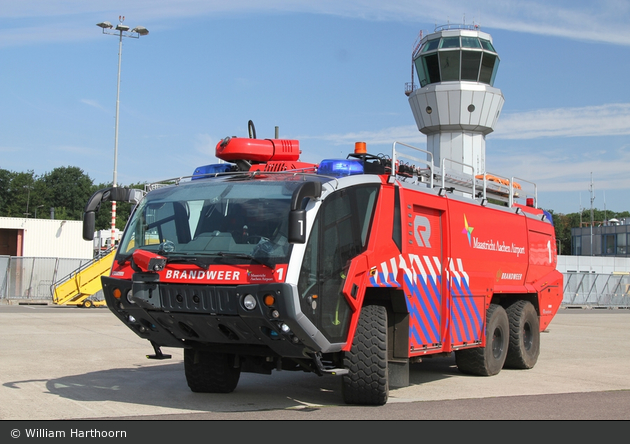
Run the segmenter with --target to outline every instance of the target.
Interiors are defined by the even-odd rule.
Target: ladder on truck
[[[432,188],[439,188],[439,194],[456,191],[475,200],[480,200],[483,206],[490,199],[501,202],[508,207],[512,207],[518,198],[525,198],[532,201],[532,206],[537,208],[537,187],[535,183],[516,177],[507,178],[487,172],[481,173],[477,172],[474,166],[446,158],[441,159],[440,168],[434,165],[432,152],[399,142],[394,142],[392,149],[392,164],[396,166],[395,175],[402,177],[403,181]],[[425,154],[429,160],[422,159],[396,150],[397,145],[404,146]],[[424,166],[419,167],[414,164],[411,165],[400,160],[401,158],[416,162]],[[532,186],[527,188],[531,194],[524,194],[521,182]],[[459,165],[462,171],[457,171],[452,168],[453,164]]]
[[[116,250],[115,246],[106,251],[80,267],[60,280],[53,283],[53,302],[58,305],[73,305],[87,308],[95,306],[102,306],[106,305],[105,300],[99,300],[94,297],[98,292],[102,290],[101,276],[105,275],[109,275]]]

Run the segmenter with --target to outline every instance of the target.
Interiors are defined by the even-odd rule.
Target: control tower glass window
[[[457,37],[446,37],[441,39],[440,48],[441,49],[456,48],[460,47],[460,41],[459,36]]]
[[[414,61],[421,87],[434,83],[453,81],[467,81],[483,83],[493,86],[499,62],[499,58],[492,43],[488,40],[472,36],[447,36],[426,41]]]
[[[416,70],[418,74],[421,87],[423,87],[428,84],[440,82],[440,70],[437,52],[424,57],[420,57],[415,60]]]
[[[441,81],[457,81],[461,79],[459,77],[460,73],[460,61],[461,51],[438,51],[440,62]]]
[[[484,53],[483,56],[480,75],[479,78],[479,82],[488,84],[493,85],[498,65],[498,57],[495,55],[487,53]]]
[[[461,52],[462,61],[461,62],[461,81],[471,81],[476,82],[479,78],[479,72],[481,63],[482,51],[471,51],[465,50]]]
[[[470,48],[481,49],[481,45],[478,38],[474,37],[466,37],[462,36],[461,39],[462,45],[460,45],[464,48]]]
[[[436,50],[438,48],[440,41],[440,39],[434,39],[436,40],[431,40],[426,42],[421,52],[427,52]]]
[[[496,53],[496,51],[491,42],[489,41],[484,39],[480,39],[482,46],[485,50],[490,51]]]

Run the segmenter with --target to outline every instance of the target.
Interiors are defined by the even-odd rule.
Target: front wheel
[[[508,307],[506,311],[509,319],[510,333],[510,338],[508,352],[505,364],[505,368],[528,369],[535,367],[540,351],[540,332],[538,315],[534,307],[530,302],[523,300],[519,300]]]
[[[495,304],[491,304],[487,312],[486,319],[486,346],[460,350],[455,352],[456,362],[459,370],[463,373],[482,376],[489,376],[498,374],[504,365],[507,355],[509,339],[509,323],[507,314],[505,310],[502,306]]]
[[[382,306],[371,305],[362,307],[351,350],[344,355],[344,365],[350,372],[342,377],[342,390],[344,401],[348,404],[375,405],[383,405],[387,402],[389,389],[387,353],[387,313],[386,308]]]
[[[202,350],[184,349],[184,366],[186,379],[189,387],[193,392],[208,393],[231,393],[236,387],[239,380],[241,371],[240,367],[235,367],[235,356],[230,354],[222,353],[214,353]]]

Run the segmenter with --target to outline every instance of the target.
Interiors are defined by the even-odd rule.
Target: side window
[[[326,198],[316,218],[313,229],[309,238],[297,288],[302,300],[302,309],[305,314],[324,334],[332,342],[344,342],[346,338],[351,311],[341,291],[351,259],[358,255],[366,248],[369,237],[369,232],[379,186],[370,185],[343,189]]]

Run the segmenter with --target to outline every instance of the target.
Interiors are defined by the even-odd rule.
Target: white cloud
[[[336,145],[348,145],[360,141],[366,142],[367,145],[390,145],[395,141],[411,144],[422,144],[426,143],[426,136],[419,132],[416,126],[407,125],[387,128],[375,131],[367,131],[353,132],[342,134],[329,134],[318,136],[299,136],[296,138],[300,140],[315,139],[326,141]]]
[[[106,110],[101,104],[94,100],[86,99],[81,99],[80,102],[89,106],[102,110]]]
[[[592,175],[596,189],[622,190],[630,188],[630,177],[627,172],[630,161],[630,155],[625,152],[617,152],[613,155],[603,156],[596,160],[591,160],[583,158],[576,159],[538,153],[534,156],[529,156],[525,154],[495,157],[488,166],[488,170],[495,171],[518,170],[518,177],[528,178],[537,184],[539,192],[568,192],[588,190]]]
[[[215,150],[218,140],[221,140],[221,138],[214,137],[208,134],[198,134],[195,139],[194,144],[195,151],[203,156],[207,160],[215,154]]]
[[[509,139],[531,139],[543,137],[574,137],[595,136],[630,135],[630,103],[621,103],[586,107],[533,110],[528,112],[502,114],[497,124],[496,130],[492,134],[492,138]]]
[[[488,136],[494,139],[533,139],[549,137],[578,137],[626,135],[630,134],[630,103],[623,103],[584,107],[533,110],[524,112],[503,113],[499,119],[496,130]],[[302,136],[298,139],[316,139],[331,142],[336,145],[343,145],[357,141],[363,141],[374,144],[390,144],[395,141],[413,144],[426,143],[426,137],[418,131],[417,127],[413,125],[386,128],[375,131],[365,131],[340,134],[328,134],[317,136]]]
[[[386,2],[379,0],[346,1],[322,0],[315,2],[303,0],[268,0],[263,3],[257,0],[210,1],[206,0],[138,0],[131,2],[127,0],[91,1],[74,0],[31,0],[27,2],[5,2],[0,10],[0,18],[5,22],[0,37],[3,46],[22,44],[38,41],[65,40],[89,37],[78,32],[76,23],[87,16],[92,20],[105,20],[109,17],[116,18],[123,10],[128,18],[141,19],[145,26],[177,18],[207,16],[222,14],[280,13],[285,12],[333,15],[370,20],[427,23],[438,25],[448,23],[478,23],[484,28],[491,28],[623,45],[630,45],[630,28],[627,24],[630,13],[630,5],[623,0],[573,1],[560,1],[548,2],[533,0],[504,1],[488,0],[479,0],[472,4],[464,0],[454,0],[447,2],[436,2],[432,0],[393,0]],[[62,26],[58,23],[48,24],[50,20],[67,20],[72,17],[74,26]],[[22,21],[29,22],[28,29],[18,29]],[[5,19],[13,19],[11,24]]]

